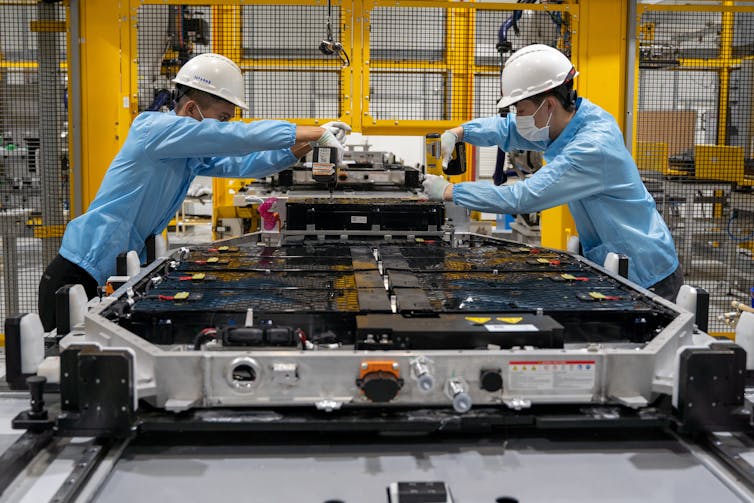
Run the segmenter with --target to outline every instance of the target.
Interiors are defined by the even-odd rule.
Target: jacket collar
[[[557,138],[549,144],[544,154],[545,158],[549,161],[563,149],[574,137],[585,121],[590,102],[584,98],[579,97],[576,102],[576,112],[572,118]]]

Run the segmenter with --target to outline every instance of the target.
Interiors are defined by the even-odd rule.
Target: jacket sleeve
[[[229,122],[222,122],[212,119],[198,121],[191,118],[165,114],[155,114],[155,118],[144,123],[144,150],[152,159],[161,159],[223,156],[243,156],[250,153],[265,150],[276,150],[291,147],[295,144],[296,125],[284,121],[266,120],[247,123],[239,121]]]
[[[456,184],[453,188],[453,200],[456,204],[475,210],[496,213],[507,213],[511,214],[538,211],[588,197],[604,191],[605,175],[604,156],[599,146],[591,143],[583,142],[570,145],[551,161],[527,179],[510,185],[498,186],[480,182],[469,182]]]
[[[524,139],[518,132],[515,125],[515,114],[508,114],[506,117],[494,116],[476,119],[463,124],[462,127],[464,131],[463,141],[478,146],[493,146],[497,145],[502,150],[506,152],[513,150],[521,150],[544,151],[550,142],[534,142]]]
[[[273,151],[256,152],[240,157],[214,157],[203,167],[197,171],[197,175],[232,178],[261,178],[278,172],[296,163],[297,159],[289,149],[282,149]]]

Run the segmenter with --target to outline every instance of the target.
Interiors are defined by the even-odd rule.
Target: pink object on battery
[[[263,225],[264,230],[270,230],[274,229],[278,220],[278,214],[271,210],[272,206],[277,202],[277,198],[271,197],[266,199],[263,203],[259,205],[257,210],[260,215],[262,219]]]

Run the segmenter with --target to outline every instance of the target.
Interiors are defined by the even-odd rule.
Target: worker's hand
[[[346,139],[347,134],[351,132],[352,128],[347,124],[343,122],[337,121],[332,121],[320,126],[330,131],[342,145],[345,145]]]
[[[444,193],[449,183],[444,177],[436,175],[426,174],[422,183],[424,190],[430,200],[437,201],[444,201]]]
[[[312,144],[312,146],[325,147],[332,147],[342,151],[343,149],[343,145],[329,129],[325,129],[324,133],[315,141]]]
[[[204,196],[212,196],[212,190],[208,187],[202,185],[196,184],[192,184],[189,188],[186,195],[190,197],[200,198]]]
[[[441,148],[442,166],[447,167],[452,155],[455,145],[458,141],[456,134],[448,130],[444,132],[441,136]]]
[[[312,143],[312,147],[316,146],[321,147],[330,147],[336,149],[336,157],[337,161],[336,164],[342,164],[344,149],[343,145],[341,143],[329,129],[325,128],[325,132],[314,142]]]

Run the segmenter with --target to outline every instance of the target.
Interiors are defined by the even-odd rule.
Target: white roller
[[[43,360],[38,367],[37,371],[37,375],[45,377],[48,383],[60,383],[60,356],[51,356],[53,357],[48,357]]]
[[[574,235],[569,237],[567,243],[567,251],[573,253],[578,254],[580,245],[579,237]]]
[[[689,285],[682,285],[676,297],[676,304],[681,307],[690,312],[696,314],[697,294],[697,289]]]
[[[44,329],[40,318],[37,313],[31,313],[26,315],[21,319],[20,328],[21,373],[26,374],[35,374],[39,365],[44,360]]]
[[[134,277],[139,273],[140,269],[140,261],[139,256],[133,249],[126,254],[126,273],[128,277]]]
[[[168,255],[167,250],[168,248],[167,241],[163,234],[158,234],[154,236],[155,250],[155,257],[163,257]]]
[[[735,337],[735,342],[745,350],[747,355],[746,360],[746,370],[754,370],[754,313],[746,311],[742,311],[736,326]]]
[[[75,284],[69,290],[69,312],[70,328],[80,325],[84,323],[84,319],[87,309],[88,298],[83,286],[79,284]]]
[[[620,257],[619,255],[613,252],[609,252],[606,257],[604,263],[604,268],[613,273],[617,274],[619,273]]]

